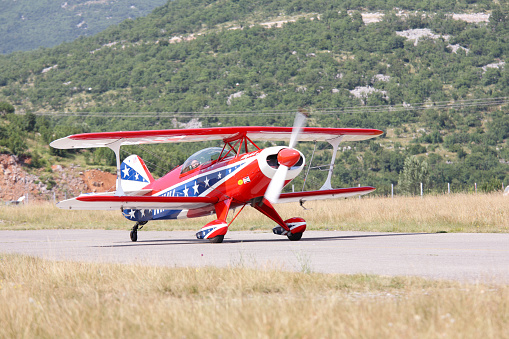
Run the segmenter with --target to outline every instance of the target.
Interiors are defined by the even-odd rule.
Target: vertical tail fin
[[[139,156],[135,155],[129,155],[121,164],[120,169],[121,181],[122,189],[126,192],[138,191],[142,189],[150,183],[154,182],[154,179],[146,166],[144,162]]]

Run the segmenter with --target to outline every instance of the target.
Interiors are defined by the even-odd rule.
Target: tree
[[[484,192],[489,193],[501,190],[503,186],[502,185],[502,181],[497,178],[492,178],[488,181],[482,182],[480,186],[480,190]]]
[[[15,112],[15,108],[10,103],[4,102],[0,102],[0,113],[3,115],[10,113],[14,113]]]
[[[13,134],[12,132],[7,143],[8,148],[10,149],[12,153],[19,156],[24,154],[28,149],[28,148],[24,140],[20,135],[20,134],[14,132]]]
[[[507,17],[500,8],[495,8],[490,15],[488,27],[489,27],[494,31],[495,31],[500,27],[504,27],[504,26],[507,21]]]
[[[400,188],[403,193],[414,195],[418,195],[420,191],[420,183],[423,183],[423,185],[428,185],[430,176],[428,162],[425,160],[420,161],[416,156],[410,156],[405,159],[403,170],[400,174],[398,183]]]

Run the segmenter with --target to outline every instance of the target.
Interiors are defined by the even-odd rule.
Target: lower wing
[[[203,197],[171,197],[149,196],[125,196],[103,195],[84,195],[59,202],[56,206],[62,209],[91,210],[111,210],[134,209],[194,209],[214,205],[218,200],[217,198]]]
[[[344,198],[363,195],[375,191],[375,187],[366,187],[362,187],[344,188],[325,190],[311,191],[303,192],[281,193],[278,203],[283,203],[301,201],[301,202],[315,200],[321,200],[335,198]]]

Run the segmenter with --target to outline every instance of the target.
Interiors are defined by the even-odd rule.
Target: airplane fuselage
[[[201,165],[187,172],[182,173],[182,166],[177,167],[164,176],[143,188],[152,190],[150,195],[168,197],[208,197],[217,198],[219,202],[232,198],[231,209],[248,204],[253,198],[262,197],[277,169],[277,164],[271,164],[270,159],[285,147],[272,147],[226,158],[219,161]],[[171,219],[180,219],[200,217],[216,213],[213,205],[190,210],[184,209],[173,210],[163,209],[139,210],[124,209],[123,214],[127,219],[134,221],[141,221]],[[304,165],[304,158],[301,154],[302,161],[290,168],[286,177],[285,186],[302,171]]]

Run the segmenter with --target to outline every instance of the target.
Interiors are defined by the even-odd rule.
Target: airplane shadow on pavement
[[[198,245],[221,246],[221,244],[212,244],[205,240],[192,238],[188,238],[184,239],[180,238],[181,239],[165,239],[143,240],[139,240],[136,242],[125,241],[110,245],[90,246],[92,247],[103,248],[108,247],[113,248],[118,247],[141,246],[156,246],[179,245]],[[406,236],[414,236],[434,234],[439,234],[437,233],[392,233],[388,234],[374,234],[352,235],[324,237],[304,237],[299,241],[294,243],[298,243],[314,241],[330,241],[355,240],[365,238],[391,237]],[[244,243],[258,243],[281,242],[290,242],[285,236],[280,236],[273,239],[235,239],[227,238],[223,241],[222,245]]]

